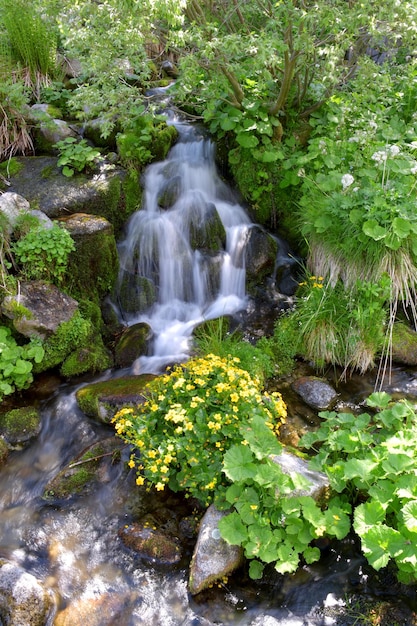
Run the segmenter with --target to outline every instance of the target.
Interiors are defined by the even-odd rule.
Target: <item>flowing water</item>
[[[193,598],[187,592],[189,552],[175,567],[160,567],[143,560],[123,546],[118,536],[119,530],[134,521],[137,514],[150,511],[155,518],[163,511],[186,516],[181,499],[167,500],[142,496],[134,484],[134,476],[126,473],[125,463],[110,464],[95,491],[69,500],[48,502],[41,496],[49,480],[88,445],[112,435],[113,430],[86,418],[77,407],[75,393],[79,385],[60,385],[46,397],[27,396],[26,400],[39,406],[42,417],[42,428],[39,436],[27,449],[13,451],[0,474],[0,556],[14,562],[38,578],[57,595],[57,613],[69,606],[97,606],[94,626],[198,626],[222,625],[269,626],[327,626],[346,623],[332,616],[332,610],[344,602],[345,593],[353,590],[367,595],[369,570],[351,541],[323,548],[323,559],[319,564],[301,569],[295,576],[285,578],[271,571],[264,581],[256,584],[250,581],[244,568],[228,581]],[[178,123],[180,139],[165,161],[149,166],[145,176],[144,208],[132,217],[119,248],[122,268],[119,279],[118,311],[126,326],[145,321],[152,328],[153,338],[150,354],[139,359],[133,366],[133,372],[158,372],[165,364],[188,357],[193,329],[204,320],[239,311],[246,307],[244,249],[250,220],[216,172],[212,143],[188,126]],[[207,238],[203,225],[218,215],[221,221],[221,244],[213,251],[193,245],[191,231]],[[151,295],[151,302],[139,302],[143,284]],[[132,307],[122,293],[126,286],[136,304]],[[171,201],[161,209],[161,199],[170,192]],[[107,372],[102,378],[117,376],[122,372]],[[138,494],[134,506],[129,496],[134,492]]]

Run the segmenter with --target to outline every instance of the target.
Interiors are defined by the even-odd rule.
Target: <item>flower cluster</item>
[[[286,407],[279,393],[262,393],[258,381],[251,378],[247,371],[240,368],[236,358],[223,358],[210,354],[206,357],[192,359],[184,365],[175,367],[171,373],[156,378],[147,385],[148,398],[145,403],[135,408],[122,408],[113,419],[117,435],[134,447],[129,465],[138,471],[137,484],[142,485],[146,480],[160,491],[169,486],[173,491],[183,490],[205,503],[210,502],[216,489],[225,479],[222,473],[223,455],[231,445],[241,442],[243,429],[248,428],[252,419],[260,416],[264,419],[265,427],[276,432],[286,416]]]

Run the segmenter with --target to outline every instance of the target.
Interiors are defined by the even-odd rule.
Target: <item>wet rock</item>
[[[20,282],[20,293],[13,296],[8,296],[2,301],[1,312],[7,317],[13,320],[13,325],[19,333],[27,337],[39,337],[44,339],[55,332],[61,323],[69,321],[78,309],[78,302],[66,294],[62,292],[54,285],[41,281]],[[27,308],[27,313],[22,315],[22,307]]]
[[[8,561],[0,561],[0,623],[5,625],[14,626],[45,626],[48,622],[54,608],[54,603],[52,594],[44,588],[40,582],[33,576],[18,566]]]
[[[164,71],[166,75],[172,78],[177,78],[179,74],[179,70],[178,69],[172,62],[168,60],[164,60],[161,64],[161,69]]]
[[[318,377],[312,376],[306,376],[295,380],[292,384],[292,388],[303,400],[307,405],[316,410],[328,410],[335,404],[338,394],[332,386],[326,381]]]
[[[154,375],[148,374],[126,377],[109,380],[91,384],[77,390],[76,395],[76,399],[80,409],[88,416],[107,424],[110,423],[117,411],[124,406],[132,405],[133,406],[144,402],[146,398],[146,392],[145,387],[148,382],[154,378]]]
[[[312,470],[308,467],[308,461],[301,458],[293,454],[283,451],[280,455],[276,455],[272,457],[273,462],[279,465],[283,472],[288,475],[298,474],[307,480],[310,484],[304,489],[300,489],[291,494],[294,496],[311,496],[317,501],[324,501],[327,495],[329,487],[329,480],[325,473]]]
[[[226,232],[216,208],[213,203],[204,203],[204,220],[199,215],[199,211],[195,211],[193,206],[189,207],[189,222],[190,244],[193,250],[208,250],[215,252],[223,249],[226,241]]]
[[[118,439],[112,437],[94,444],[83,451],[80,455],[75,458],[54,477],[47,483],[42,497],[47,500],[59,500],[68,499],[76,495],[86,495],[92,492],[98,484],[104,484],[110,481],[113,466],[120,463],[121,459],[121,451],[126,446]]]
[[[9,453],[9,450],[7,444],[4,440],[4,439],[0,438],[0,469],[6,464]]]
[[[179,542],[174,538],[155,528],[137,523],[133,523],[124,527],[119,531],[118,535],[125,546],[137,552],[140,557],[159,565],[173,565],[177,563],[181,560],[181,548]]]
[[[246,250],[246,265],[248,289],[251,292],[257,291],[264,282],[266,278],[272,276],[275,270],[277,254],[278,254],[278,242],[272,235],[268,233],[260,226],[254,225],[249,229]]]
[[[195,595],[207,588],[210,584],[223,577],[229,575],[241,565],[243,560],[243,551],[241,547],[230,545],[221,538],[217,523],[228,513],[223,511],[219,511],[211,504],[202,519],[199,534],[190,566],[189,581],[189,589],[191,594]]]
[[[124,625],[130,623],[131,614],[134,603],[134,598],[132,594],[127,594],[106,593],[96,597],[90,597],[72,602],[62,611],[58,613],[54,621],[54,626],[113,626],[116,624]]]
[[[0,416],[0,433],[7,445],[11,448],[19,448],[26,447],[33,439],[37,437],[41,429],[41,417],[39,411],[34,407],[29,406],[27,407],[22,407],[11,410]],[[1,451],[0,453],[0,466],[1,464]]]
[[[399,322],[395,322],[393,326],[392,339],[392,360],[397,363],[405,365],[413,366],[417,365],[417,333],[404,323]]]
[[[166,182],[162,188],[158,196],[157,201],[158,204],[161,208],[166,209],[172,207],[179,198],[182,190],[181,187],[181,176],[175,176]]]
[[[138,323],[126,328],[117,342],[115,348],[115,362],[117,366],[122,368],[131,366],[136,359],[147,353],[148,342],[151,337],[152,333],[150,326],[145,323]]]

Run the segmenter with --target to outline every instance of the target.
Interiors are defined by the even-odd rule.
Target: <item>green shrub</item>
[[[53,283],[59,283],[63,278],[67,265],[68,257],[71,251],[75,250],[75,244],[68,231],[55,224],[49,229],[40,227],[29,230],[23,237],[13,244],[12,251],[23,275],[27,278],[32,279],[43,279]]]
[[[242,440],[242,429],[249,428],[256,420],[258,432],[264,435],[277,429],[287,413],[280,394],[269,396],[261,393],[259,386],[246,371],[240,368],[238,359],[228,359],[209,355],[202,358],[191,359],[185,366],[176,366],[171,373],[154,379],[147,386],[148,401],[136,408],[122,408],[114,418],[116,433],[135,448],[129,464],[138,471],[137,484],[143,484],[145,479],[158,490],[168,487],[174,491],[182,490],[204,503],[208,504],[225,481],[222,470],[225,451]]]
[[[406,583],[415,582],[417,578],[417,451],[415,443],[417,435],[417,416],[414,406],[404,400],[394,403],[388,394],[382,392],[371,395],[367,402],[368,406],[377,411],[358,415],[330,412],[320,413],[324,421],[317,431],[304,435],[299,444],[317,453],[311,462],[311,468],[326,472],[333,490],[343,502],[354,505],[353,528],[360,538],[363,552],[372,567],[377,571],[391,563],[395,564],[399,580]]]
[[[27,388],[33,380],[32,370],[34,363],[40,363],[44,355],[44,351],[40,340],[34,338],[24,345],[20,345],[15,341],[9,328],[0,325],[0,400],[6,395],[12,394],[15,390],[19,390]]]

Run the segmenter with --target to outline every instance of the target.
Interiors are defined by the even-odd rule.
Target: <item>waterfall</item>
[[[172,120],[179,133],[179,139],[164,161],[152,164],[145,170],[142,208],[132,216],[127,225],[125,238],[119,245],[120,268],[117,291],[117,303],[120,319],[128,326],[144,321],[151,327],[153,336],[149,356],[138,359],[133,366],[134,373],[159,372],[166,364],[188,359],[193,329],[203,321],[243,310],[246,305],[245,276],[245,247],[251,222],[244,209],[239,204],[232,191],[221,179],[216,168],[213,144],[193,126]]]

